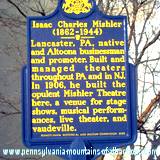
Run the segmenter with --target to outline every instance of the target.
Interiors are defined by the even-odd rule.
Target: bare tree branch
[[[150,59],[142,61],[141,60],[139,64],[142,64],[147,62],[151,62],[155,61],[160,60],[160,57],[155,58],[151,59]]]
[[[160,91],[157,96],[156,94],[156,97],[152,100],[151,100],[150,104],[146,107],[145,111],[141,114],[138,120],[139,124],[140,127],[143,123],[144,125],[144,122],[148,115],[156,104],[159,103],[160,99]]]
[[[6,0],[15,7],[24,18],[26,18],[27,17],[25,13],[22,11],[18,5],[15,5],[17,4],[10,0]]]
[[[19,112],[21,111],[12,103],[14,102],[11,102],[8,98],[7,100],[4,96],[3,97],[1,93],[0,96],[0,102],[3,103],[7,104],[8,105],[16,111]]]
[[[146,50],[147,49],[159,39],[160,35],[160,30],[159,30],[152,40],[146,44],[145,45],[142,50],[138,58],[137,59],[136,63],[134,64],[138,65],[140,62]]]

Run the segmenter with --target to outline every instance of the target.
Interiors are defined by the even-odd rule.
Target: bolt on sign
[[[25,144],[30,147],[35,146],[45,146],[52,145],[53,147],[59,145],[68,148],[72,147],[77,144],[83,144],[76,147],[84,148],[91,145],[94,148],[106,148],[106,146],[123,146],[134,142],[136,138],[136,97],[135,70],[133,65],[129,64],[128,60],[127,45],[127,21],[125,16],[107,16],[100,11],[93,0],[65,0],[59,2],[58,7],[52,15],[43,17],[28,17],[28,27],[28,64],[24,67],[22,76],[23,88],[23,139]]]

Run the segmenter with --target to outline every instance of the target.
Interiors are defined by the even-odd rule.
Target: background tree
[[[160,76],[160,67],[159,63],[160,59],[160,52],[158,47],[160,43],[160,23],[156,20],[160,14],[159,6],[160,2],[159,0],[121,0],[117,1],[111,0],[106,0],[104,1],[98,1],[99,6],[106,14],[111,15],[126,15],[128,18],[128,36],[129,56],[130,60],[137,68],[137,79],[138,109],[137,117],[138,123],[138,139],[136,144],[131,146],[131,149],[138,148],[143,154],[144,149],[148,148],[148,153],[153,149],[158,149],[160,142],[160,134],[159,119],[160,113],[159,109],[160,97],[159,88],[160,84],[159,80]],[[133,155],[130,157],[132,160],[137,159],[150,160],[155,159],[159,159],[159,155]],[[127,155],[116,155],[113,159],[119,160],[124,159],[128,159]]]
[[[100,9],[107,15],[126,15],[128,18],[128,41],[130,62],[134,64],[137,68],[137,77],[138,111],[137,115],[138,127],[138,139],[136,143],[130,147],[133,149],[138,147],[141,153],[145,148],[156,149],[159,147],[160,143],[160,101],[160,92],[159,94],[160,78],[160,53],[159,49],[160,41],[160,23],[159,19],[160,13],[160,0],[97,0]],[[1,0],[0,3],[0,77],[0,105],[0,123],[1,129],[0,134],[1,148],[6,147],[17,147],[22,146],[20,141],[21,137],[20,121],[21,121],[20,93],[20,73],[23,65],[26,64],[26,17],[35,15],[42,16],[50,14],[57,7],[57,1],[53,0]],[[160,155],[143,154],[135,156],[136,155],[129,156],[126,154],[122,155],[116,155],[108,160],[115,159],[119,160],[124,159],[138,159],[149,160],[160,159]],[[105,159],[110,156],[108,154]],[[6,157],[0,157],[6,159]],[[103,157],[100,157],[101,160]]]

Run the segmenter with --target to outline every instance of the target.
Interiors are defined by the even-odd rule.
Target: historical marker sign
[[[134,67],[128,63],[127,42],[127,26],[126,17],[122,16],[107,16],[100,12],[94,1],[90,0],[85,0],[75,1],[65,0],[59,2],[59,6],[51,16],[43,17],[32,17],[28,18],[28,61],[27,66],[23,72],[23,111],[24,141],[28,146],[53,144],[68,145],[77,138],[90,142],[93,147],[102,146],[102,144],[112,146],[126,144],[133,142],[136,136],[136,119],[135,115],[136,109],[135,82]]]

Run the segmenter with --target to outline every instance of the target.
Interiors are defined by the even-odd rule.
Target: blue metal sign
[[[65,0],[59,2],[57,9],[52,15],[44,17],[28,17],[28,27],[28,61],[26,66],[23,71],[23,134],[24,143],[29,147],[34,146],[62,145],[66,148],[73,145],[73,141],[77,140],[85,146],[88,144],[94,148],[104,148],[107,146],[120,146],[129,144],[134,142],[136,138],[136,108],[135,71],[134,66],[128,63],[127,42],[127,21],[125,16],[107,16],[100,12],[94,1],[90,0]]]

